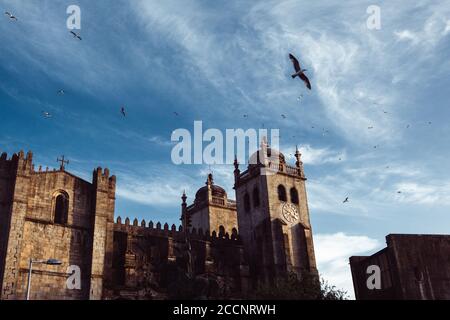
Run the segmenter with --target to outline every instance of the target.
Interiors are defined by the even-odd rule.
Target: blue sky
[[[390,233],[448,233],[450,229],[450,149],[449,102],[450,4],[436,1],[345,1],[218,1],[62,1],[0,0],[0,10],[11,11],[20,19],[15,22],[2,15],[0,22],[0,149],[11,154],[22,149],[34,151],[36,165],[57,167],[56,157],[64,154],[71,160],[68,170],[90,180],[91,172],[97,166],[108,167],[118,178],[116,215],[178,224],[181,192],[186,189],[190,200],[204,183],[209,166],[194,165],[176,166],[171,163],[171,132],[178,128],[192,129],[194,120],[202,120],[204,128],[275,128],[281,131],[281,150],[288,156],[297,144],[301,146],[308,178],[308,194],[320,272],[331,282],[352,292],[351,279],[347,264],[349,255],[372,253],[384,246],[384,236]],[[301,82],[290,79],[292,68],[287,55],[294,52],[308,71],[314,89],[307,93]],[[81,6],[81,42],[73,39],[66,27],[66,7],[73,4]],[[216,182],[226,188],[233,199],[232,167],[212,166]],[[368,30],[366,8],[373,3],[381,7],[381,30]],[[126,106],[128,115],[125,120],[119,115],[122,104]],[[43,119],[41,111],[52,112],[53,119]],[[60,88],[67,92],[62,96],[55,94]],[[341,204],[348,195],[351,203]]]

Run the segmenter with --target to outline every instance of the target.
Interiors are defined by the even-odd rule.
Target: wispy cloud
[[[315,148],[308,144],[299,146],[299,150],[302,155],[302,162],[307,165],[322,165],[326,164],[343,162],[347,159],[346,150],[333,150],[327,147],[323,148]],[[286,148],[282,148],[282,149],[287,160],[291,161],[296,161],[295,156],[295,147]]]
[[[124,171],[118,171],[117,196],[135,202],[152,206],[174,206],[182,201],[180,199],[184,190],[189,194],[196,194],[193,188],[198,182],[192,176],[182,170],[178,170],[170,166],[159,164],[147,164],[143,169],[138,172]]]
[[[426,204],[442,206],[443,205],[450,205],[450,183],[446,182],[436,182],[432,184],[425,182],[420,184],[416,182],[402,182],[395,185],[395,186],[399,193],[396,195],[396,199],[400,202],[418,204]]]
[[[349,296],[354,298],[354,293],[351,272],[349,264],[349,257],[354,255],[373,254],[375,249],[380,248],[381,244],[378,240],[365,236],[360,236],[350,235],[340,232],[332,234],[317,234],[314,238],[316,257],[319,271],[322,276],[333,285],[348,292]]]

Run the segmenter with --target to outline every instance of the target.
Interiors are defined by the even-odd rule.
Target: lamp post
[[[56,265],[60,265],[63,263],[62,262],[56,259],[40,260],[36,260],[30,259],[29,262],[29,268],[28,279],[26,296],[26,300],[30,300],[31,282],[32,272],[33,264],[37,264]]]

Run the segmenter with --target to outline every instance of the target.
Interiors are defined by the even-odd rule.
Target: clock
[[[299,213],[297,209],[297,207],[292,204],[288,203],[285,203],[282,208],[282,216],[285,221],[292,224],[299,220]]]

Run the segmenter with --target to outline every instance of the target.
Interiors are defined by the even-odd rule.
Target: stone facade
[[[356,256],[350,257],[350,262],[356,299],[363,300],[450,300],[450,235],[419,235],[391,234],[386,237],[387,247],[371,256]],[[380,267],[381,289],[368,289],[367,280],[371,274],[367,274],[368,267],[374,265]]]
[[[226,192],[223,188],[214,184],[213,177],[210,173],[206,182],[206,186],[197,191],[194,203],[187,208],[187,212],[190,216],[192,221],[192,226],[197,229],[209,230],[211,232],[215,231],[217,234],[222,233],[237,233],[238,229],[237,213],[236,208],[236,202],[232,200],[229,200]]]
[[[91,183],[66,172],[63,163],[59,170],[35,170],[31,153],[20,152],[9,158],[3,153],[0,159],[0,299],[25,299],[30,259],[43,260],[53,258],[63,262],[57,266],[38,264],[33,265],[31,299],[167,299],[172,276],[189,265],[194,275],[206,283],[222,284],[223,294],[231,298],[242,296],[259,284],[269,282],[278,276],[285,276],[289,272],[295,272],[301,277],[307,274],[317,275],[306,194],[303,167],[298,152],[296,167],[289,167],[280,155],[281,162],[259,162],[240,174],[237,162],[235,167],[235,186],[237,201],[230,200],[224,189],[214,184],[213,177],[209,175],[205,186],[198,191],[192,204],[188,205],[187,196],[183,193],[180,216],[191,219],[192,226],[176,227],[165,224],[117,218],[114,222],[116,178],[100,168],[94,170]],[[65,282],[72,275],[69,266],[80,266],[81,274],[81,290],[69,290]],[[281,185],[287,192],[287,197],[280,199],[279,189]],[[205,296],[216,297],[209,288]],[[270,175],[261,174],[266,169],[272,170]]]
[[[0,261],[1,271],[1,299],[22,299],[26,297],[27,279],[30,259],[41,260],[56,258],[63,263],[59,266],[50,266],[42,264],[34,265],[32,286],[36,289],[31,291],[30,299],[102,299],[102,282],[110,276],[103,271],[110,269],[112,254],[112,231],[112,223],[114,218],[115,176],[110,177],[107,169],[103,173],[100,167],[93,173],[93,183],[89,183],[65,171],[63,166],[58,170],[49,171],[35,170],[32,163],[32,154],[20,152],[8,160],[6,154],[2,155],[0,161],[1,207],[0,216],[2,229]],[[70,265],[78,265],[82,271],[82,290],[67,290],[66,281],[70,274],[66,272]],[[55,221],[56,205],[58,197],[67,205],[61,210],[65,216],[62,221]]]
[[[289,166],[286,162],[283,154],[271,149],[264,141],[261,149],[250,158],[250,164],[245,172],[239,171],[239,164],[235,160],[235,185],[237,205],[239,232],[243,242],[247,261],[249,262],[252,284],[255,285],[260,282],[270,283],[275,278],[284,276],[289,272],[294,272],[300,278],[306,275],[311,275],[318,279],[309,213],[305,184],[306,179],[303,170],[301,155],[297,150],[296,155],[297,161],[295,167]]]

